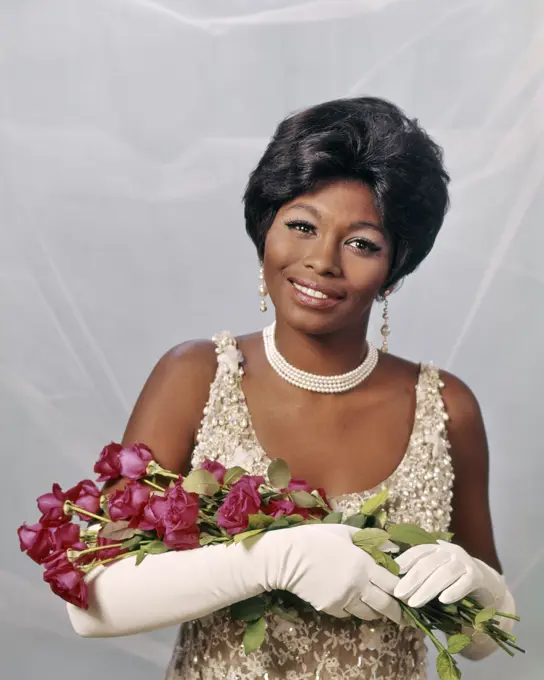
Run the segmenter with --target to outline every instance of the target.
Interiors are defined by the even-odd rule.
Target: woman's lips
[[[337,296],[328,295],[323,290],[316,287],[315,286],[311,287],[307,284],[305,285],[294,280],[290,280],[290,281],[295,298],[303,305],[315,309],[328,309],[339,304],[343,299]]]

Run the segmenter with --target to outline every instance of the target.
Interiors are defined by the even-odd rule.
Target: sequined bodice
[[[181,626],[166,680],[253,680],[259,678],[270,680],[332,680],[357,678],[363,680],[426,680],[426,650],[421,633],[410,627],[400,627],[384,618],[358,625],[315,612],[302,613],[297,620],[289,622],[273,615],[267,615],[267,636],[262,648],[245,657],[242,645],[243,625],[231,620],[226,612],[217,612],[209,616]],[[416,389],[416,410],[413,429],[406,454],[393,474],[375,488],[330,499],[332,505],[346,515],[356,511],[364,500],[386,486],[389,490],[388,511],[392,521],[417,523],[429,530],[447,530],[450,521],[453,473],[448,448],[446,422],[448,418],[440,393],[442,383],[437,369],[429,365],[422,365]],[[243,358],[231,334],[224,332],[214,338],[217,348],[218,366],[205,409],[192,459],[193,467],[198,467],[205,458],[217,460],[227,466],[240,465],[253,474],[265,474],[270,461],[256,437],[242,388]]]

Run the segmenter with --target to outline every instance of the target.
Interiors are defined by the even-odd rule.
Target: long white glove
[[[422,545],[412,547],[396,559],[403,576],[394,590],[394,595],[413,607],[421,607],[436,597],[444,604],[450,604],[470,595],[485,607],[493,607],[498,611],[515,615],[515,603],[502,575],[477,558],[472,558],[461,546],[438,540],[438,544]],[[461,653],[468,658],[479,659],[487,656],[498,648],[489,636],[469,630],[473,640],[472,644]],[[499,627],[509,633],[515,623],[512,619],[498,617]]]
[[[351,538],[356,529],[343,525],[319,525],[315,524],[268,532],[249,547],[243,544],[209,546],[193,550],[150,555],[137,567],[132,557],[92,571],[89,576],[89,610],[83,610],[71,604],[67,605],[71,623],[78,634],[85,637],[108,637],[135,634],[196,619],[240,601],[276,589],[290,591],[317,609],[338,617],[345,617],[352,614],[362,619],[371,620],[382,615],[398,622],[401,616],[399,605],[390,595],[400,579],[375,563],[372,558],[353,544]]]

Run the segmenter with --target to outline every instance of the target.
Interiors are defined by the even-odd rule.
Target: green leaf
[[[274,517],[262,513],[248,515],[248,527],[250,530],[255,529],[263,529],[268,527],[274,523]]]
[[[246,470],[239,466],[233,466],[227,470],[224,476],[223,485],[231,485],[238,481],[244,474],[248,474]]]
[[[472,640],[470,636],[459,633],[450,636],[447,641],[447,649],[450,654],[455,654],[460,652],[466,647],[471,644]]]
[[[322,523],[327,524],[341,524],[342,522],[343,513],[341,512],[331,512],[323,518]]]
[[[302,515],[296,514],[292,514],[294,515],[289,515],[285,516],[288,524],[290,526],[300,523],[304,523],[305,521],[304,517]]]
[[[445,650],[441,650],[437,657],[436,664],[437,672],[441,680],[460,680],[461,674],[451,655]]]
[[[219,491],[220,487],[219,483],[212,473],[207,470],[202,469],[192,470],[184,480],[182,484],[184,490],[189,493],[196,493],[200,495],[212,496]]]
[[[129,522],[125,520],[120,520],[115,522],[111,522],[102,527],[99,533],[101,537],[115,541],[123,541],[133,537],[136,533],[135,529],[128,528]]]
[[[309,508],[318,507],[320,503],[313,495],[306,491],[301,490],[292,492],[289,495],[298,507],[305,508]]]
[[[365,501],[361,507],[361,513],[368,515],[372,515],[383,507],[387,500],[388,496],[388,490],[389,489],[385,488]]]
[[[392,524],[388,525],[387,530],[389,533],[392,540],[397,543],[405,543],[411,546],[423,544],[434,544],[436,541],[429,532],[415,524],[405,523],[407,524]]]
[[[349,526],[352,526],[360,529],[364,528],[367,518],[365,515],[358,513],[348,517],[344,523]]]
[[[291,480],[291,475],[287,463],[280,458],[275,458],[270,464],[268,468],[267,475],[272,486],[277,489],[282,489],[286,488]]]
[[[122,548],[129,551],[134,547],[138,546],[143,539],[144,538],[140,535],[136,535],[124,541],[122,545]]]
[[[263,597],[257,596],[236,603],[230,606],[230,611],[231,615],[234,620],[250,621],[254,621],[263,617],[264,615],[266,606]]]
[[[375,513],[373,515],[375,521],[375,525],[380,528],[384,528],[386,524],[387,520],[387,513],[386,511],[382,509]]]
[[[135,561],[136,566],[137,566],[142,563],[145,558],[147,557],[148,553],[144,552],[141,548],[137,555],[136,562]]]
[[[274,529],[286,528],[290,525],[289,521],[285,515],[281,515],[275,519],[274,520],[272,524],[270,524],[268,528],[273,530]]]
[[[389,571],[396,576],[398,576],[400,571],[400,567],[390,555],[374,547],[369,548],[365,549],[373,558],[375,562]]]
[[[492,619],[496,614],[496,609],[491,607],[480,610],[476,615],[474,621],[475,626],[480,627],[486,622]]]
[[[247,539],[262,533],[264,532],[264,529],[253,529],[255,530],[250,530],[234,535],[233,539],[235,543],[239,543]]]
[[[153,541],[142,548],[146,553],[151,554],[161,554],[168,551],[170,549],[161,541],[157,540]]]
[[[432,537],[436,540],[451,541],[454,535],[452,532],[434,531],[436,532],[429,532]]]
[[[248,623],[245,631],[243,641],[245,655],[249,654],[259,648],[262,644],[265,638],[266,624],[265,619],[262,617],[254,621]]]
[[[199,542],[201,547],[211,544],[218,540],[218,537],[205,533],[201,532],[200,535]]]
[[[378,548],[384,544],[389,538],[389,533],[381,529],[373,528],[366,528],[358,531],[353,535],[352,540],[355,545],[363,549]]]

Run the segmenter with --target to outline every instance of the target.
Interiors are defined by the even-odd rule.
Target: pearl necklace
[[[367,343],[368,349],[365,359],[358,367],[344,374],[330,376],[314,374],[298,369],[290,364],[279,352],[275,343],[275,322],[263,329],[263,339],[266,356],[269,363],[279,376],[294,386],[311,391],[323,393],[338,393],[351,390],[367,378],[377,365],[379,353],[374,345]]]

